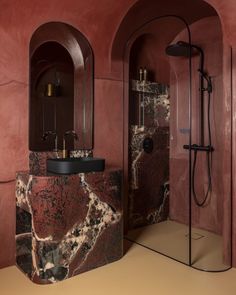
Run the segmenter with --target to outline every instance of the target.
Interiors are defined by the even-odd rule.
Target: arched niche
[[[204,228],[209,231],[214,231],[220,236],[218,264],[210,264],[200,265],[199,260],[194,258],[194,252],[199,250],[192,242],[193,238],[188,240],[190,246],[184,262],[198,269],[211,271],[228,269],[231,265],[231,258],[235,266],[236,257],[231,257],[232,251],[232,240],[234,246],[236,240],[232,232],[232,207],[232,169],[232,128],[233,124],[232,93],[232,52],[228,42],[224,24],[214,8],[208,4],[209,0],[168,0],[164,2],[160,0],[150,0],[147,6],[146,0],[139,0],[131,7],[122,20],[114,37],[110,52],[111,64],[111,71],[123,80],[124,94],[123,106],[124,154],[123,161],[124,181],[124,215],[125,231],[129,228],[129,216],[141,219],[138,210],[134,211],[135,205],[140,206],[140,213],[148,204],[147,197],[148,193],[142,193],[145,197],[145,203],[138,203],[136,198],[129,195],[131,186],[129,180],[130,171],[129,166],[130,157],[129,130],[130,117],[135,111],[130,102],[130,81],[135,75],[139,66],[147,65],[151,70],[155,67],[157,80],[165,83],[169,71],[170,99],[174,98],[170,104],[170,133],[173,138],[177,133],[177,137],[170,144],[170,195],[172,199],[169,203],[169,220],[177,218],[171,214],[179,210],[179,216],[184,217],[189,229],[196,228]],[[164,61],[165,48],[161,49],[161,43],[157,44],[154,40],[148,43],[147,36],[153,33],[158,41],[165,41],[166,46],[180,40],[186,41],[186,27],[175,25],[174,20],[178,16],[185,20],[191,31],[191,43],[199,46],[206,52],[204,69],[212,79],[213,87],[211,109],[212,133],[215,149],[212,164],[214,168],[212,174],[212,199],[207,208],[198,208],[194,203],[192,191],[192,176],[191,161],[192,157],[184,159],[182,138],[186,140],[185,128],[186,122],[185,114],[190,114],[189,119],[192,139],[196,142],[199,135],[200,108],[199,93],[199,75],[198,71],[199,63],[198,55],[192,58],[190,72],[186,71],[187,60],[181,59],[166,61],[166,69],[160,71],[160,61]],[[204,191],[204,170],[198,170],[198,189]],[[177,252],[173,255],[155,248],[156,251],[178,260],[183,259],[176,256]],[[154,47],[156,51],[154,58],[157,62],[149,65],[150,52],[155,52]],[[139,176],[150,172],[150,168],[142,170],[137,164]],[[143,226],[141,232],[136,231],[133,237],[145,237]],[[150,244],[145,244],[144,240],[134,240],[150,249]],[[184,194],[185,209],[178,196]],[[189,73],[191,73],[192,86],[188,88]],[[164,19],[169,19],[169,26],[163,26]],[[156,171],[162,170],[164,165],[158,165]],[[189,95],[190,105],[186,104],[186,96]],[[140,162],[144,161],[138,152]],[[215,246],[209,250],[215,253]],[[205,157],[202,161],[202,166],[205,165]],[[151,165],[155,165],[156,161],[152,161]],[[175,140],[179,142],[175,147]],[[128,239],[133,239],[129,234]],[[204,249],[208,249],[205,244]],[[150,177],[146,178],[150,181]]]
[[[30,43],[30,109],[29,140],[29,149],[33,151],[46,151],[53,150],[55,145],[53,136],[48,136],[46,140],[43,140],[43,135],[47,132],[56,132],[58,140],[58,148],[63,149],[63,137],[66,131],[70,130],[74,130],[78,136],[79,140],[75,141],[71,138],[68,138],[66,148],[71,150],[76,149],[93,149],[93,84],[94,80],[93,67],[93,53],[90,45],[86,38],[77,30],[71,26],[64,23],[55,22],[51,22],[42,25],[33,33]]]
[[[149,0],[148,5],[146,0],[137,0],[130,8],[121,21],[113,40],[110,52],[111,56],[111,70],[116,73],[122,73],[123,60],[127,61],[124,52],[134,41],[137,37],[134,33],[138,34],[140,30],[136,31],[141,26],[152,19],[161,17],[158,21],[159,26],[156,27],[158,33],[158,27],[160,27],[162,21],[165,23],[167,19],[160,19],[165,15],[175,15],[180,16],[187,21],[189,25],[199,19],[209,16],[216,15],[216,10],[205,1],[195,0],[187,1],[189,0],[165,0],[164,3],[160,0]],[[183,29],[183,24],[177,22],[175,18],[168,18],[170,24],[165,24],[165,28],[168,31],[159,31],[160,36],[163,36],[171,41],[175,35]],[[148,26],[142,31],[146,32],[149,30]],[[135,38],[131,38],[132,35]]]

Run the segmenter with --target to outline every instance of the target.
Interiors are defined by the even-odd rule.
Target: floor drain
[[[191,238],[194,240],[198,240],[204,237],[204,236],[198,233],[192,233]],[[188,238],[189,236],[189,234],[184,235]]]

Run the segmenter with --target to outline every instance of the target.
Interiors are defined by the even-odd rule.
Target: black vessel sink
[[[105,167],[105,159],[99,158],[85,157],[81,157],[83,158],[65,158],[47,159],[47,171],[51,173],[60,174],[72,174],[88,172],[103,171]]]

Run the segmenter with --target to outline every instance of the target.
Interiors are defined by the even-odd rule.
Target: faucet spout
[[[73,130],[69,130],[65,132],[63,138],[63,158],[66,158],[67,157],[66,142],[66,137],[71,136],[75,139],[73,140],[78,140],[78,136],[77,133]]]

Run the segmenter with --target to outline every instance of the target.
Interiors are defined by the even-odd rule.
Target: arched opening
[[[73,62],[68,52],[63,46],[56,42],[46,42],[37,48],[31,60],[31,107],[30,150],[49,151],[54,149],[54,141],[53,137],[43,138],[44,134],[48,132],[56,132],[58,137],[58,148],[62,149],[62,141],[64,133],[68,130],[74,130],[74,67]],[[70,150],[74,150],[73,141],[67,144]]]
[[[128,239],[196,268],[208,271],[222,271],[231,267],[231,180],[231,119],[231,69],[230,65],[231,51],[229,45],[224,42],[219,18],[215,10],[205,2],[198,0],[189,2],[182,0],[174,1],[168,0],[165,4],[154,1],[146,8],[144,1],[138,1],[131,9],[123,20],[114,39],[112,51],[113,70],[118,72],[123,64],[124,72],[124,154],[126,230]],[[201,49],[205,58],[203,72],[199,64],[201,54],[193,50],[191,56],[191,87],[189,87],[188,56],[167,56],[165,50],[168,45],[181,41],[186,42],[186,29],[181,22],[174,19],[173,14],[185,19],[191,31],[191,45]],[[145,85],[139,75],[141,67],[146,67],[150,74]],[[152,142],[152,148],[149,154],[145,151],[147,138]],[[196,195],[202,201],[206,196],[206,202],[200,207],[196,202]],[[188,100],[189,88],[191,92],[191,100]],[[168,94],[161,106],[164,94]],[[207,150],[207,146],[213,147],[212,151]],[[164,15],[172,15],[169,19]],[[194,150],[196,144],[198,151]]]
[[[68,150],[85,149],[92,149],[93,144],[93,54],[89,42],[78,30],[66,24],[57,22],[51,22],[40,26],[34,33],[30,42],[30,110],[29,149],[32,151],[50,151],[63,148],[63,136],[68,131],[74,131],[77,135],[79,140],[68,139]]]

